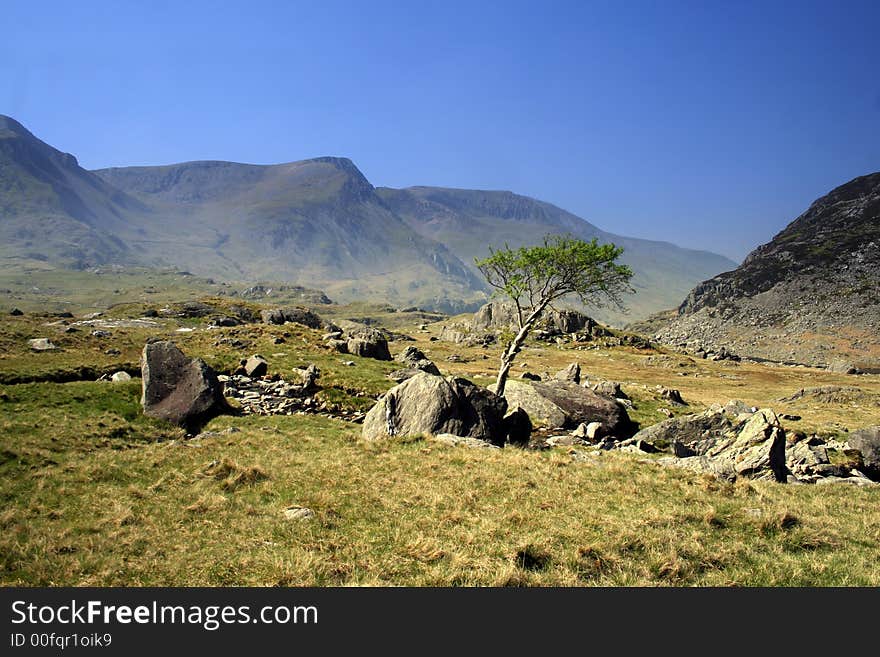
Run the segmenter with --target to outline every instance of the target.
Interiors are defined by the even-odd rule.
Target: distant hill
[[[503,247],[505,243],[513,247],[538,243],[547,233],[567,233],[583,239],[597,238],[601,242],[612,242],[624,248],[623,261],[635,270],[633,282],[638,294],[624,299],[630,311],[628,316],[611,309],[590,312],[600,319],[617,323],[625,322],[627,317],[641,317],[676,304],[692,288],[695,281],[712,274],[736,268],[736,263],[723,256],[709,252],[686,249],[668,243],[626,237],[606,232],[575,215],[549,203],[505,191],[486,191],[425,187],[413,187],[404,189],[377,188],[378,195],[418,232],[445,245],[463,261],[473,268],[474,259],[488,256],[489,247]]]
[[[739,267],[696,285],[672,317],[657,324],[658,336],[667,342],[692,346],[727,346],[739,353],[778,360],[845,367],[851,364],[866,369],[880,368],[880,172],[854,179],[815,201],[807,210],[770,241],[754,250]]]
[[[370,300],[456,312],[477,308],[491,292],[473,266],[473,259],[487,254],[489,246],[533,244],[549,233],[569,233],[579,237],[612,241],[625,248],[624,259],[635,268],[638,295],[627,300],[634,320],[673,304],[698,282],[736,265],[719,255],[610,234],[555,206],[508,192],[490,192],[418,187],[401,190],[375,189],[349,159],[328,157],[275,165],[256,165],[209,161],[150,167],[112,168],[89,172],[79,166],[75,157],[46,145],[12,118],[0,116],[0,265],[25,267],[34,263],[81,269],[103,264],[185,269],[199,275],[237,282],[274,281],[321,289],[339,301]],[[602,320],[620,322],[625,316],[610,312],[596,314]]]

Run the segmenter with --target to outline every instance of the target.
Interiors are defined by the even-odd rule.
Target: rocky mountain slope
[[[128,214],[146,209],[134,199],[105,183],[101,178],[79,166],[75,157],[51,147],[38,139],[14,119],[0,115],[0,256],[23,259],[48,260],[63,266],[78,267],[115,261],[137,261],[137,255],[113,233],[126,228]]]
[[[56,266],[81,269],[106,264],[184,269],[199,275],[240,282],[273,281],[323,289],[337,301],[373,300],[454,312],[474,309],[485,302],[490,291],[473,265],[473,259],[487,254],[489,246],[533,244],[549,233],[570,233],[579,237],[613,241],[626,249],[624,259],[635,268],[637,295],[626,300],[634,319],[669,306],[699,281],[735,264],[716,254],[681,249],[673,245],[612,235],[555,206],[507,192],[466,191],[424,187],[403,190],[375,189],[349,159],[327,157],[275,165],[255,165],[216,161],[190,162],[166,166],[113,168],[89,172],[78,165],[75,157],[46,145],[12,118],[0,116],[0,262],[10,267]],[[605,321],[623,321],[624,314],[609,312],[596,314]]]
[[[474,259],[488,256],[489,247],[503,247],[505,243],[513,248],[538,243],[548,233],[564,233],[588,240],[595,237],[601,242],[612,242],[624,248],[623,262],[630,265],[635,273],[633,285],[638,294],[625,300],[631,313],[626,315],[611,309],[589,310],[590,314],[605,322],[625,323],[628,317],[639,317],[676,304],[693,287],[693,281],[702,277],[704,272],[720,272],[736,268],[736,263],[718,254],[681,248],[669,243],[631,238],[606,232],[577,216],[549,203],[508,192],[454,189],[431,187],[412,187],[404,189],[377,188],[377,192],[389,206],[421,234],[444,244],[464,262],[473,268]]]
[[[694,348],[726,346],[741,355],[835,367],[871,370],[880,367],[880,172],[853,179],[813,203],[810,208],[770,241],[753,251],[738,269],[717,276],[696,286],[677,310],[677,314],[658,331],[657,337],[665,342]]]

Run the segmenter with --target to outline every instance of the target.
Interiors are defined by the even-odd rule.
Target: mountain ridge
[[[635,259],[637,298],[631,305],[638,315],[671,305],[668,297],[734,263],[721,256],[608,233],[554,205],[507,191],[457,190],[424,186],[399,190],[373,186],[350,158],[329,156],[276,164],[248,164],[214,160],[200,160],[157,166],[110,167],[87,172],[72,156],[43,143],[16,120],[3,117],[0,150],[0,256],[9,263],[32,260],[78,268],[110,263],[157,267],[183,267],[201,275],[239,281],[273,280],[324,288],[333,298],[378,300],[456,312],[473,309],[487,300],[490,291],[473,265],[473,258],[484,256],[489,245],[519,245],[539,240],[548,233],[568,232],[580,237],[612,237],[627,250],[623,258]],[[431,207],[434,226],[424,220],[422,204]]]

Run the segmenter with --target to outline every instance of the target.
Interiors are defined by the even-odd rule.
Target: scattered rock
[[[93,330],[91,333],[92,336],[98,338],[108,338],[113,336],[109,331],[97,329],[99,330]]]
[[[396,357],[396,360],[404,364],[407,369],[424,371],[429,374],[440,375],[440,371],[437,367],[421,350],[414,346],[408,346],[405,350]]]
[[[679,391],[675,389],[660,387],[659,393],[661,397],[668,400],[673,404],[681,406],[687,406],[688,404],[683,399]]]
[[[591,389],[598,394],[611,399],[628,399],[628,397],[621,389],[620,383],[612,381],[601,381],[591,386]]]
[[[35,338],[28,341],[31,350],[36,351],[47,351],[57,349],[56,345],[47,338]]]
[[[311,509],[306,507],[292,506],[284,510],[284,515],[287,520],[308,520],[315,517],[315,512]]]
[[[153,341],[144,346],[141,362],[142,372],[142,404],[145,414],[151,417],[168,421],[191,429],[219,414],[229,412],[230,408],[222,393],[222,387],[213,370],[202,359],[189,359],[170,341]]]
[[[12,316],[21,316],[25,313],[18,308],[12,308],[9,314]]]
[[[520,379],[532,381],[542,381],[541,376],[530,372],[524,372],[520,374]]]
[[[460,447],[477,448],[499,449],[498,446],[486,441],[475,438],[458,436],[453,434],[445,433],[432,436],[432,441],[452,446]]]

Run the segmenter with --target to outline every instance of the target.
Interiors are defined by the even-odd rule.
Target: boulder
[[[366,415],[362,429],[362,438],[366,440],[377,440],[390,436],[400,435],[449,434],[483,440],[500,446],[504,444],[505,434],[504,418],[507,406],[505,399],[464,379],[453,377],[443,377],[421,372],[387,392]]]
[[[732,441],[719,443],[706,452],[706,456],[719,462],[724,471],[733,471],[737,477],[773,479],[779,482],[786,482],[788,475],[785,457],[786,434],[775,413],[769,409],[761,409],[752,415]]]
[[[268,363],[260,354],[256,354],[249,357],[244,364],[244,371],[246,376],[253,378],[258,378],[264,376],[268,371]]]
[[[430,374],[440,375],[440,371],[437,367],[421,350],[414,346],[408,346],[403,352],[397,355],[396,360],[405,365],[407,369],[424,371]]]
[[[650,443],[662,450],[676,443],[697,455],[704,454],[733,430],[736,417],[726,412],[724,408],[717,406],[701,413],[674,417],[649,426],[635,434],[634,438]],[[687,453],[685,449],[681,453]]]
[[[132,377],[128,373],[124,371],[116,371],[110,378],[111,381],[115,383],[127,382],[131,381]]]
[[[617,402],[603,397],[588,389],[573,383],[560,381],[545,382],[529,382],[514,380],[508,380],[505,387],[504,395],[510,405],[518,405],[526,411],[533,422],[553,428],[573,428],[582,423],[600,422],[608,433],[619,438],[628,437],[632,432],[632,424],[624,408]]]
[[[374,329],[366,328],[352,333],[346,343],[347,353],[352,355],[386,361],[391,361],[392,359],[388,346],[387,340],[381,332]]]
[[[57,349],[56,345],[47,338],[35,338],[28,341],[31,350],[36,351],[45,351]]]
[[[558,380],[571,382],[579,385],[581,378],[581,372],[580,365],[574,361],[566,367],[555,374],[554,378]]]
[[[12,308],[9,314],[12,316],[22,316],[24,313],[20,309],[16,308]]]
[[[142,375],[142,406],[147,416],[168,421],[192,430],[214,416],[231,410],[222,393],[222,387],[214,371],[200,359],[189,359],[171,341],[155,341],[147,344],[144,348],[141,361]]]
[[[848,437],[847,441],[852,449],[858,450],[862,457],[866,473],[873,478],[877,479],[880,475],[880,426],[872,426],[852,432]]]
[[[261,318],[264,324],[283,324],[287,322],[297,323],[312,329],[320,329],[324,327],[324,322],[318,315],[307,309],[299,308],[290,308],[286,309],[266,309],[261,312]]]

